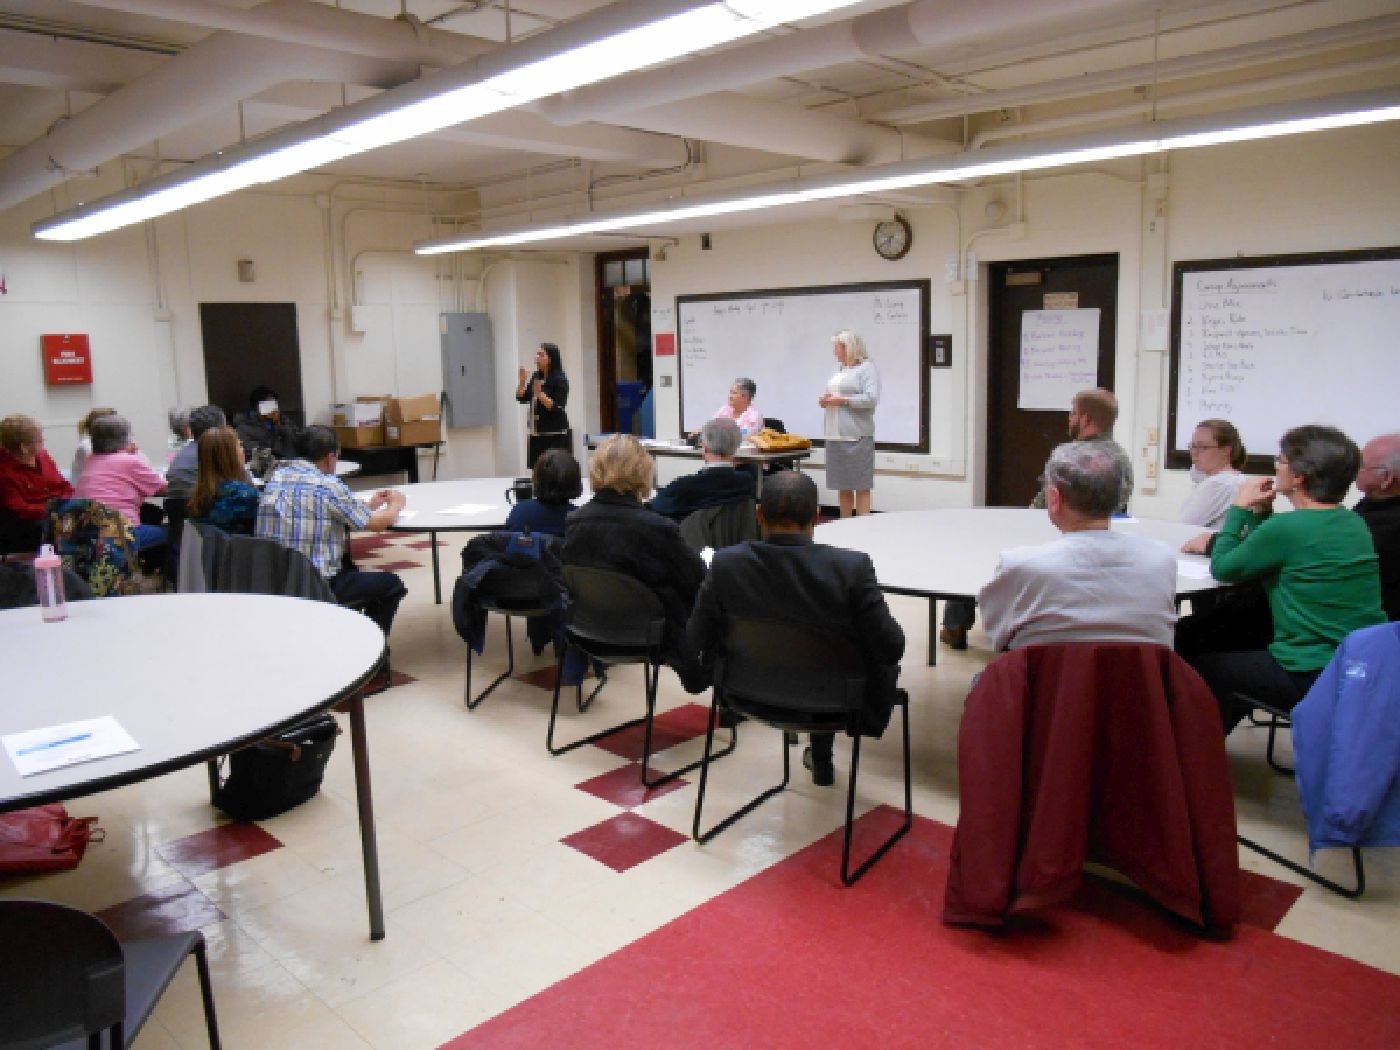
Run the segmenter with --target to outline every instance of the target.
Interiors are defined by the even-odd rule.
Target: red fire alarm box
[[[49,334],[41,336],[41,344],[44,360],[46,383],[51,386],[91,384],[93,380],[88,336],[84,334]]]

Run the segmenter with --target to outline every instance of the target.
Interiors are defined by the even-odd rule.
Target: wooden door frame
[[[978,309],[983,320],[979,351],[979,366],[982,389],[978,404],[977,421],[982,448],[980,468],[975,475],[975,500],[978,505],[985,505],[991,489],[991,472],[999,449],[997,436],[992,433],[994,399],[999,394],[998,380],[993,364],[994,342],[993,334],[994,312],[997,308],[997,292],[994,281],[998,273],[1010,268],[1050,268],[1068,263],[1088,265],[1113,265],[1116,273],[1114,296],[1114,325],[1110,331],[1114,350],[1110,357],[1112,368],[1111,388],[1117,384],[1117,318],[1121,302],[1122,253],[1116,252],[1095,252],[1080,254],[1020,259],[999,259],[982,262],[979,283],[982,293],[979,297]]]
[[[594,255],[594,289],[593,300],[595,315],[599,412],[600,432],[609,433],[617,430],[616,375],[614,340],[609,338],[611,314],[603,309],[604,282],[602,277],[606,263],[649,259],[649,247],[613,251]]]

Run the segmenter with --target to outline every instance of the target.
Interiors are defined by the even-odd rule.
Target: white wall
[[[655,331],[673,330],[669,308],[680,294],[927,277],[933,279],[932,331],[953,333],[954,368],[932,371],[930,415],[931,451],[928,456],[877,455],[876,509],[972,505],[980,499],[985,468],[986,300],[982,280],[988,262],[1116,252],[1120,267],[1116,376],[1122,414],[1115,434],[1133,456],[1140,487],[1132,506],[1144,516],[1174,517],[1190,486],[1184,471],[1161,471],[1161,446],[1146,447],[1149,427],[1164,437],[1167,418],[1167,355],[1141,351],[1138,326],[1142,311],[1169,306],[1171,263],[1178,260],[1400,245],[1400,127],[1381,126],[1193,151],[1091,170],[1072,169],[1025,178],[1022,188],[1024,232],[1014,240],[1016,186],[1012,181],[966,190],[956,215],[946,207],[900,207],[914,228],[911,254],[893,265],[876,257],[870,245],[870,225],[820,221],[714,233],[710,252],[692,235],[652,264]],[[675,434],[679,417],[677,386],[658,388],[657,432]],[[945,264],[970,250],[977,258],[965,286],[945,281]],[[994,226],[989,225],[984,205],[995,196],[1008,205],[1008,213]],[[676,377],[678,357],[657,359],[657,376]],[[1149,462],[1160,472],[1160,484],[1147,478]],[[1165,186],[1147,176],[1165,167]]]
[[[197,304],[217,300],[290,301],[297,303],[306,405],[315,419],[335,400],[367,392],[420,393],[438,388],[438,313],[479,300],[492,318],[496,348],[498,425],[452,432],[445,476],[520,472],[524,467],[524,412],[513,400],[515,370],[543,339],[560,343],[573,387],[569,409],[577,434],[599,428],[592,256],[543,254],[523,259],[481,258],[456,267],[408,254],[412,243],[432,229],[421,195],[298,180],[197,207],[145,227],[66,246],[35,242],[28,227],[53,209],[44,197],[0,215],[0,262],[10,293],[0,297],[0,415],[23,411],[40,418],[59,464],[71,457],[75,421],[95,404],[114,404],[131,418],[144,447],[163,448],[167,405],[206,400]],[[1164,161],[1130,162],[1102,171],[1066,170],[1024,180],[1024,237],[1014,241],[1005,225],[1015,219],[1015,185],[1009,182],[963,190],[960,206],[901,207],[914,227],[914,248],[904,260],[889,264],[873,255],[869,223],[809,222],[716,232],[708,253],[691,234],[652,264],[654,308],[664,307],[679,294],[923,277],[932,279],[932,328],[953,335],[954,367],[931,371],[930,450],[928,456],[879,455],[876,508],[974,505],[985,467],[985,290],[976,269],[964,285],[945,281],[945,266],[971,249],[979,262],[1114,251],[1120,259],[1117,385],[1124,411],[1116,434],[1134,455],[1140,481],[1161,453],[1143,449],[1148,427],[1166,428],[1165,356],[1139,352],[1139,311],[1166,305],[1172,260],[1400,245],[1400,127],[1386,125],[1180,153]],[[43,383],[37,337],[45,332],[86,332],[92,341],[96,380],[90,389],[48,390]],[[1173,517],[1189,487],[1183,471],[1169,471],[1155,493],[1139,490],[1133,507],[1142,515]],[[675,432],[679,416],[675,385],[658,388],[657,425],[662,434]],[[984,205],[996,195],[1012,210],[996,224],[988,223]],[[256,262],[257,282],[239,284],[235,263],[243,257]],[[657,377],[675,377],[675,357],[656,360]],[[346,321],[354,297],[364,332],[350,332]],[[1165,189],[1148,185],[1147,174],[1165,165]],[[117,188],[94,184],[92,196]]]

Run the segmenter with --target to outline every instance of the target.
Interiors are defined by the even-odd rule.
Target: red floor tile
[[[430,550],[433,545],[433,540],[422,540],[403,543],[402,545],[415,550]],[[448,546],[447,542],[438,540],[436,546],[444,548]]]
[[[96,916],[109,926],[119,939],[129,940],[200,929],[223,919],[224,915],[205,895],[189,882],[182,880],[98,912]]]
[[[657,753],[705,734],[709,710],[709,706],[691,703],[660,714],[654,720],[652,739],[652,754]],[[596,746],[621,757],[636,761],[642,758],[645,726],[639,725],[610,735],[597,742]],[[727,741],[727,730],[721,737]]]
[[[383,548],[394,544],[396,540],[392,537],[381,535],[353,536],[350,541],[350,550],[352,558],[357,560],[364,557],[372,557]]]
[[[686,786],[688,782],[683,778],[678,778],[649,789],[641,783],[639,763],[632,762],[627,765],[577,784],[578,789],[629,810],[651,799],[657,798]],[[649,768],[649,773],[654,777],[662,771]]]
[[[243,822],[235,822],[220,825],[198,833],[158,845],[155,850],[163,859],[188,879],[271,851],[281,847],[281,842],[256,824]]]
[[[565,844],[618,872],[623,872],[686,841],[688,837],[634,813],[628,811],[560,840]]]
[[[397,572],[425,567],[423,562],[411,561],[399,560],[401,561],[381,562],[375,562],[373,567],[376,571],[393,572]]]

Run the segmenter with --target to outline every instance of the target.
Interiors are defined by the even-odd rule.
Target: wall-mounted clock
[[[873,243],[876,252],[883,258],[890,261],[901,259],[907,254],[912,245],[912,230],[910,224],[901,216],[895,215],[893,219],[877,223],[874,228]]]

